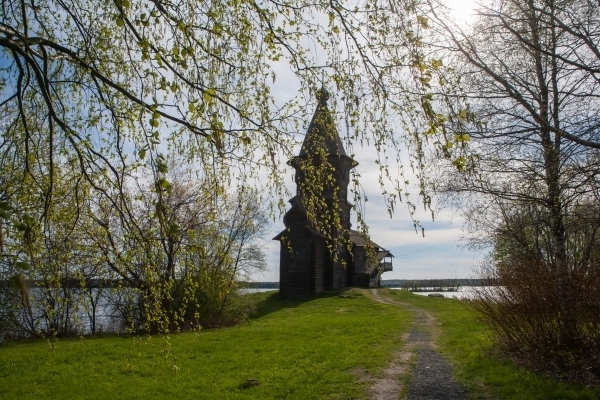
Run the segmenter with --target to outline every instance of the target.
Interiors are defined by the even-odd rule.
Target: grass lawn
[[[54,398],[58,399],[131,398],[270,399],[336,399],[367,398],[368,384],[357,378],[356,369],[361,368],[376,377],[401,345],[400,335],[410,328],[412,315],[393,306],[375,303],[356,289],[337,294],[329,294],[303,302],[280,301],[275,293],[256,294],[263,304],[256,318],[249,323],[232,328],[180,334],[170,336],[112,337],[59,340],[53,352],[48,342],[41,340],[0,344],[0,398]],[[250,379],[258,380],[260,385],[240,390],[239,385]]]
[[[276,293],[253,294],[261,304],[260,312],[250,323],[232,328],[166,336],[110,337],[58,340],[53,351],[47,341],[38,340],[0,344],[0,398],[113,399],[158,398],[235,399],[367,399],[369,383],[358,379],[358,369],[378,378],[391,357],[403,344],[400,338],[412,325],[412,314],[401,307],[376,303],[357,288],[338,294],[330,293],[304,302],[279,300]],[[429,311],[437,318],[438,349],[454,366],[457,381],[467,390],[470,399],[600,399],[600,391],[558,382],[527,371],[496,355],[484,326],[457,300],[422,297],[402,291],[381,289],[383,296]],[[243,390],[239,386],[248,380],[257,380],[260,384]]]
[[[438,349],[453,365],[457,381],[468,391],[470,399],[494,398],[522,400],[539,399],[600,399],[600,390],[591,390],[581,386],[567,384],[546,378],[519,367],[494,353],[489,335],[485,327],[464,305],[461,301],[451,299],[426,297],[398,290],[381,290],[380,293],[393,300],[407,303],[430,312],[436,317],[439,331],[438,340]]]

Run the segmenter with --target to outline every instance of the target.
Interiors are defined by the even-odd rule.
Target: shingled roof
[[[350,230],[350,239],[353,244],[359,247],[364,247],[368,244],[364,234],[360,232],[354,230]],[[390,251],[384,248],[376,243],[371,241],[372,246],[379,249],[377,255],[377,259],[381,260],[386,257],[394,257]]]
[[[300,158],[309,154],[316,154],[315,150],[316,146],[324,146],[328,155],[347,156],[330,112],[327,106],[327,101],[329,98],[329,92],[324,88],[317,90],[317,99],[319,103],[316,109],[308,129],[299,154]]]
[[[363,247],[367,245],[367,240],[364,234],[360,232],[353,230],[349,231],[350,235],[350,239],[355,246]],[[373,245],[373,247],[381,248],[383,247],[379,245],[372,241],[371,240],[371,245]]]

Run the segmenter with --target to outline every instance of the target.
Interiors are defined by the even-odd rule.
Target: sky
[[[473,252],[465,248],[465,244],[461,218],[451,209],[442,209],[433,222],[429,212],[425,213],[421,204],[417,209],[416,217],[425,229],[425,236],[415,232],[414,226],[405,203],[398,205],[392,219],[388,214],[378,181],[378,170],[373,149],[361,148],[359,144],[354,144],[355,159],[360,163],[356,169],[361,176],[360,182],[369,200],[366,206],[365,215],[371,238],[374,242],[387,249],[395,256],[393,260],[393,271],[384,273],[383,279],[433,279],[466,278],[474,277],[472,267],[476,266],[483,254]],[[255,281],[279,281],[279,241],[268,240],[284,229],[283,220],[280,218],[270,225],[270,234],[265,245],[267,255],[268,269],[262,276],[256,275]],[[277,81],[286,83],[281,85],[273,85],[273,97],[280,99],[287,99],[295,95],[298,89],[295,78],[284,64],[274,65]],[[457,19],[469,22],[475,2],[471,0],[449,1]],[[291,192],[296,193],[291,178],[292,170],[288,170],[287,184]],[[352,223],[356,228],[356,213],[352,212]],[[343,133],[342,125],[338,123],[338,131]],[[298,154],[300,148],[299,144],[293,153]],[[408,177],[409,181],[416,183],[416,179]],[[309,110],[310,115],[315,110]],[[413,195],[412,200],[417,200]]]
[[[476,0],[447,0],[446,5],[452,10],[453,16],[456,20],[468,23],[473,17],[474,9],[477,7]]]

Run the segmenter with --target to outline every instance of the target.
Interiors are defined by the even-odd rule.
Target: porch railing
[[[381,272],[377,272],[376,276],[371,278],[370,277],[369,287],[377,287],[381,276]]]

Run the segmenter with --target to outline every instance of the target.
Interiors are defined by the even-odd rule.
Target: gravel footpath
[[[401,353],[410,353],[416,354],[416,365],[413,371],[413,377],[409,385],[407,393],[407,400],[461,400],[469,398],[454,379],[451,365],[436,351],[432,336],[435,332],[433,328],[435,321],[432,315],[421,309],[416,308],[404,303],[396,302],[389,299],[380,297],[376,290],[372,290],[374,299],[387,304],[394,304],[406,308],[416,314],[414,324]],[[394,388],[395,396],[388,391],[383,397],[374,390],[372,398],[376,400],[398,398],[401,387],[397,384]]]
[[[413,379],[410,384],[407,399],[412,400],[458,400],[467,399],[466,394],[454,380],[452,376],[452,369],[450,365],[437,351],[427,347],[417,350],[417,363],[413,373]]]

